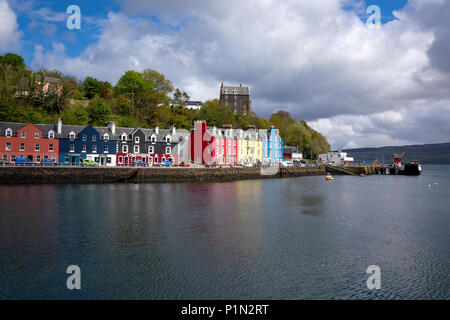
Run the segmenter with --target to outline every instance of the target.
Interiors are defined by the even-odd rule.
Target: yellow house
[[[259,139],[258,133],[254,130],[248,130],[244,131],[240,129],[237,135],[238,145],[238,163],[245,164],[249,163],[254,164],[258,162],[262,162],[263,156],[263,149],[262,140]]]

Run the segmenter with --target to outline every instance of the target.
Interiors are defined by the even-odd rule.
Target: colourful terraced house
[[[38,164],[44,160],[52,160],[58,162],[59,142],[56,138],[56,130],[53,125],[22,123],[0,122],[0,154],[5,163],[13,164],[17,158],[24,158],[29,160]]]

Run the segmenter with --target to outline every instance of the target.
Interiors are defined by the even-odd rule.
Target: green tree
[[[112,114],[110,107],[105,100],[99,97],[96,97],[90,101],[87,110],[88,115],[89,119],[89,124],[96,126],[105,126],[111,118]]]
[[[134,71],[130,70],[125,72],[121,77],[117,83],[115,89],[116,93],[122,94],[130,100],[131,104],[131,112],[140,111],[140,109],[145,109],[145,103],[148,98],[148,96],[152,91],[154,87],[154,83],[150,80],[143,77],[141,73]]]

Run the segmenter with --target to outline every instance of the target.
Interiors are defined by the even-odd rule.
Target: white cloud
[[[10,7],[6,0],[0,0],[0,51],[4,51],[16,49],[17,50],[20,44],[19,41],[22,34],[18,30],[17,18],[15,13]]]
[[[220,83],[237,84],[241,82],[250,86],[254,110],[258,115],[265,116],[278,109],[288,110],[298,119],[315,120],[313,125],[323,129],[332,143],[347,145],[380,145],[386,143],[417,142],[426,139],[450,140],[449,131],[444,129],[432,136],[423,133],[415,134],[418,129],[411,126],[419,115],[430,114],[429,122],[439,123],[441,116],[432,114],[430,110],[446,112],[450,101],[450,76],[447,71],[449,42],[446,36],[450,19],[439,19],[448,15],[448,1],[429,0],[412,2],[394,15],[399,18],[386,24],[379,30],[369,30],[354,12],[342,11],[340,2],[334,0],[298,1],[251,0],[247,1],[148,1],[135,0],[124,2],[125,13],[110,13],[97,42],[91,45],[78,58],[69,58],[62,53],[37,51],[35,60],[46,65],[81,77],[91,75],[114,82],[128,69],[153,68],[163,73],[179,87],[188,91],[193,99],[217,98]],[[138,12],[160,17],[161,23],[157,26],[141,17],[132,16]],[[402,134],[396,128],[402,128],[408,133]]]

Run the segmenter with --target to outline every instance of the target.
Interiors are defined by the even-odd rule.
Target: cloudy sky
[[[21,54],[30,66],[56,69],[83,79],[87,74],[115,83],[125,70],[151,68],[163,73],[178,87],[188,92],[195,101],[217,98],[221,81],[229,85],[241,83],[250,87],[254,110],[259,116],[266,117],[279,109],[288,110],[296,119],[305,119],[316,129],[326,135],[333,148],[342,147],[346,148],[450,141],[450,0],[307,0],[229,0],[225,1],[203,0],[156,0],[74,1],[0,0],[0,52],[15,52]],[[69,30],[66,25],[67,7],[75,3],[81,8],[81,30]],[[378,4],[381,14],[381,28],[369,28],[366,23],[368,16],[367,7]]]

